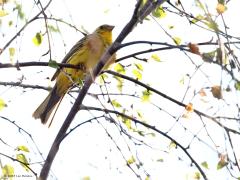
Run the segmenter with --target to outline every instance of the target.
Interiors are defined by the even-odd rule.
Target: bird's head
[[[107,24],[103,25],[102,25],[98,27],[95,31],[95,32],[101,36],[106,43],[110,45],[112,42],[112,31],[114,27],[115,26],[109,25],[105,25]]]

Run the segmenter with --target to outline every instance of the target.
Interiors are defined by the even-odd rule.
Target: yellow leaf
[[[1,110],[5,107],[7,107],[7,105],[4,101],[4,100],[0,98],[0,110]]]
[[[16,150],[19,151],[30,152],[28,148],[26,146],[22,145],[21,146],[17,146]]]
[[[10,165],[4,165],[6,166],[2,167],[2,174],[4,178],[5,176],[4,180],[5,178],[8,179],[12,180],[14,176],[14,168]]]
[[[19,160],[21,162],[23,163],[20,163],[22,167],[23,166],[26,171],[29,171],[28,167],[26,166],[29,165],[28,160],[27,160],[25,155],[23,154],[17,154],[16,156],[17,160]]]
[[[211,91],[213,96],[218,99],[222,99],[223,98],[222,93],[221,87],[219,86],[213,86],[212,88],[211,86]]]
[[[130,164],[128,165],[135,163],[136,161],[134,157],[132,155],[131,158],[127,160],[127,164]]]
[[[125,74],[125,69],[123,65],[119,63],[118,63],[114,66],[114,70],[119,73],[124,74]]]
[[[160,6],[156,8],[152,13],[153,16],[157,18],[162,18],[166,17],[166,13],[164,9],[163,10],[162,6]]]
[[[4,17],[5,16],[9,14],[4,10],[0,9],[0,17]]]
[[[9,54],[12,58],[15,54],[15,48],[11,47],[9,49]]]
[[[146,90],[142,91],[142,97],[141,98],[143,102],[148,102],[150,99],[150,95],[152,94],[149,90]]]
[[[169,149],[173,149],[174,148],[175,150],[177,146],[175,142],[171,141],[171,143],[169,145]]]
[[[216,10],[219,14],[223,14],[227,9],[227,8],[224,4],[220,3],[218,3],[216,9]]]
[[[112,100],[111,102],[114,107],[119,108],[123,106],[118,102],[116,101],[118,100]]]
[[[142,74],[139,70],[135,69],[134,68],[132,72],[133,74],[136,78],[137,80],[141,80],[142,78]]]
[[[180,45],[181,43],[181,38],[177,37],[173,37],[173,40],[176,45]]]
[[[38,32],[39,33],[36,33],[32,40],[33,42],[36,46],[40,46],[41,44],[43,39],[42,34]]]
[[[156,61],[159,62],[161,61],[160,57],[156,54],[152,54],[151,58]]]
[[[90,180],[90,177],[88,176],[86,176],[81,179],[83,180]]]

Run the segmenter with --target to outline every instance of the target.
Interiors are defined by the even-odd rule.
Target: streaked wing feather
[[[67,63],[68,61],[74,53],[78,51],[82,46],[83,48],[84,43],[86,40],[87,36],[85,36],[85,37],[78,41],[65,56],[62,61],[62,63]],[[60,73],[60,69],[62,68],[58,68],[51,79],[51,81],[55,80],[59,73]]]

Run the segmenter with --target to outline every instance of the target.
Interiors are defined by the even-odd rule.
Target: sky
[[[170,144],[165,138],[148,136],[146,140],[153,148],[140,146],[135,147],[132,142],[125,143],[128,139],[120,135],[115,127],[102,119],[101,123],[90,123],[82,126],[68,136],[63,142],[52,167],[52,171],[49,179],[80,179],[88,176],[92,179],[136,179],[134,173],[127,168],[126,163],[112,140],[106,134],[105,128],[119,145],[125,157],[129,158],[137,152],[148,172],[155,179],[163,178],[174,179],[192,179],[196,169],[189,167],[189,161],[179,150],[172,148],[165,152],[166,144]],[[0,86],[0,97],[7,101],[8,107],[0,111],[0,115],[16,121],[31,134],[44,156],[46,156],[56,134],[75,100],[67,95],[57,113],[51,128],[44,127],[38,120],[33,120],[31,114],[46,96],[49,92],[42,90],[37,90],[6,87]],[[105,24],[115,25],[113,33],[114,39],[130,18],[135,5],[135,0],[91,0],[82,2],[78,4],[74,0],[65,1],[53,1],[50,7],[50,12],[54,17],[61,18],[72,23],[79,28],[83,27],[91,33],[98,25]],[[142,81],[146,82],[172,97],[180,100],[186,90],[184,86],[179,85],[180,78],[185,77],[185,72],[193,73],[193,66],[180,51],[164,51],[157,53],[160,57],[161,63],[153,61],[144,65],[144,76]],[[130,35],[126,38],[125,42],[136,40],[144,40],[166,42],[171,42],[170,38],[164,33],[159,24],[164,28],[174,24],[173,30],[168,30],[172,35],[181,37],[182,43],[195,42],[208,42],[213,36],[192,26],[186,21],[169,13],[167,18],[155,21],[151,20],[138,25]],[[49,57],[41,55],[48,50],[46,35],[40,47],[33,46],[32,39],[37,32],[44,27],[43,22],[39,20],[30,25],[9,47],[17,47],[13,62],[17,60],[26,61],[47,61]],[[24,84],[32,84],[46,86],[51,86],[55,83],[50,81],[45,77],[51,77],[56,69],[43,67],[35,67],[31,68],[22,68],[20,72],[13,69],[1,69],[0,76],[0,81],[18,81],[24,76],[23,80]],[[83,35],[65,25],[60,25],[61,33],[52,33],[52,56],[54,60],[60,61],[72,46]],[[26,144],[32,152],[28,155],[32,162],[43,161],[38,154],[36,148],[28,137],[19,134],[18,130],[6,121],[1,126],[0,137],[12,145],[21,144]],[[208,159],[211,171],[208,171],[209,179],[225,179],[226,170],[215,171],[215,164],[218,158],[213,150],[201,147],[202,143],[194,142],[191,151],[197,159]],[[139,111],[144,112],[145,119],[154,124],[160,123],[162,129],[166,130],[176,121],[163,112],[157,112],[156,108],[147,104],[140,104],[136,101],[134,105]],[[170,133],[177,134],[179,140],[185,139],[186,145],[198,130],[204,139],[204,133],[200,130],[202,125],[197,121],[187,121],[181,120],[181,123],[177,124]],[[237,35],[236,21],[234,19],[238,12],[239,2],[232,0],[226,12],[226,21],[230,28],[229,33]],[[178,108],[159,96],[153,96],[150,102],[173,108],[167,108],[173,114],[181,114],[183,110]],[[2,47],[22,25],[19,19],[18,28],[11,28],[5,35],[0,37],[0,47]],[[142,49],[148,49],[149,45],[140,45],[118,51],[118,57]],[[220,129],[218,133],[216,125],[210,123],[210,127],[217,130],[210,136],[219,144],[224,144],[224,138]],[[89,112],[79,112],[71,127],[78,124],[83,119],[93,118]],[[28,19],[32,17],[38,10],[35,6],[29,7],[23,6]],[[215,70],[208,74],[218,74],[212,78],[210,83],[219,84],[219,68],[209,67]],[[6,32],[4,24],[11,20],[15,20],[16,16],[9,15],[2,19],[2,24],[0,32]],[[134,100],[126,96],[118,101],[129,108]],[[206,82],[198,82],[203,77],[199,75],[191,85],[200,89]],[[93,105],[100,102],[89,96],[84,99],[84,104]],[[1,64],[9,62],[9,54],[6,50],[0,57]],[[198,107],[205,110],[215,103],[222,104],[215,100],[209,100],[208,104],[202,104]],[[1,143],[1,151],[15,154],[13,149]],[[137,91],[135,85],[125,83],[125,91]],[[193,3],[184,3],[186,9],[198,10]],[[89,92],[100,92],[98,85],[93,85]],[[209,6],[209,12],[215,12],[215,1]],[[39,171],[41,167],[37,164],[32,164],[33,169]],[[19,174],[24,172],[20,167],[16,165]],[[137,173],[145,174],[142,166]],[[186,133],[181,125],[191,130]],[[155,160],[164,158],[164,162],[160,163]],[[198,62],[201,63],[201,58],[194,55]],[[151,53],[143,56],[151,59]],[[185,157],[183,161],[179,161],[177,157]],[[224,152],[224,145],[218,149]],[[22,0],[22,5],[30,2]],[[3,158],[5,163],[12,161]],[[209,138],[205,136],[205,140],[209,142]],[[93,112],[96,117],[99,113]],[[132,151],[127,150],[131,147]],[[156,114],[152,115],[156,110]]]

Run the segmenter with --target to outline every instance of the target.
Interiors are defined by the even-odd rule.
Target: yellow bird
[[[95,66],[99,61],[101,56],[112,43],[112,31],[115,26],[107,25],[102,25],[96,29],[93,33],[86,36],[76,43],[68,53],[67,53],[62,62],[71,64],[76,65],[80,65],[84,67],[83,70],[76,69],[70,68],[66,68],[58,69],[53,76],[51,80],[56,80],[55,86],[52,89],[49,94],[46,98],[35,111],[32,116],[36,119],[40,118],[42,123],[46,124],[49,118],[53,111],[56,107],[61,101],[64,96],[68,91],[75,83],[77,84],[85,78],[86,73],[91,73],[91,72]],[[105,65],[104,69],[106,69],[109,65],[115,61],[115,57],[114,54],[109,63]],[[51,125],[51,121],[49,125]]]

